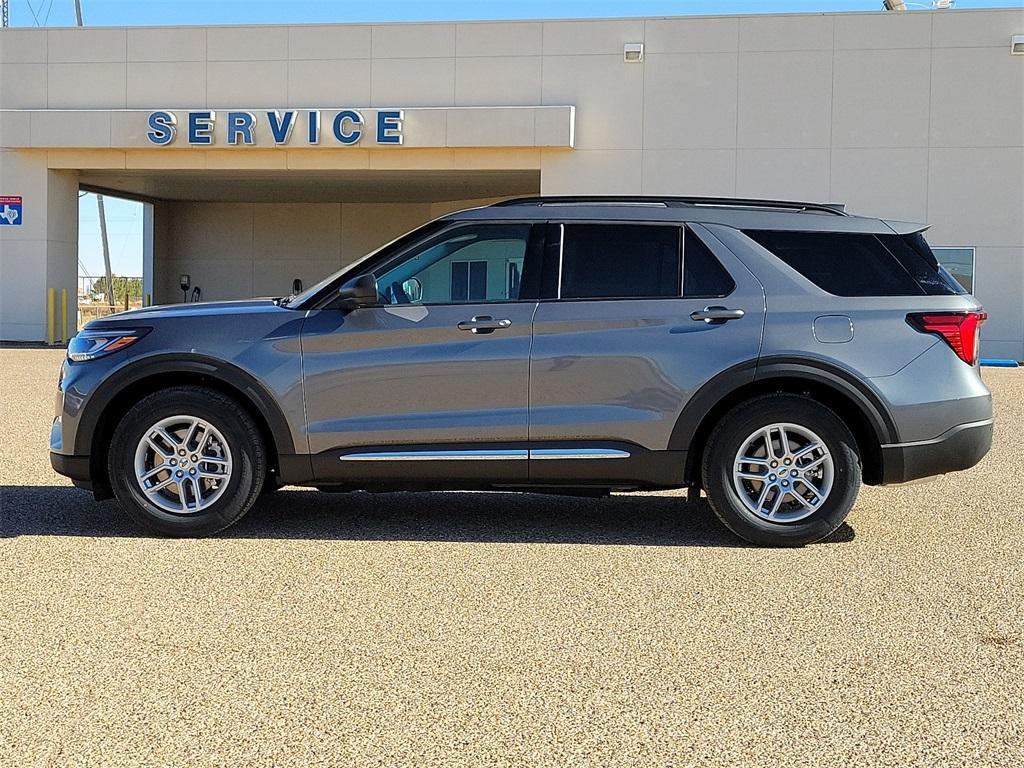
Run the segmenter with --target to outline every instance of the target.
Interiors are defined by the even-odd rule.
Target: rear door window
[[[852,233],[746,230],[745,234],[823,290],[838,296],[893,296],[948,295],[957,291],[946,279],[932,257],[930,261],[900,236]]]
[[[601,224],[564,224],[562,228],[562,242],[560,263],[559,298],[567,299],[634,298],[666,298],[679,296],[681,287],[681,230],[678,226]]]

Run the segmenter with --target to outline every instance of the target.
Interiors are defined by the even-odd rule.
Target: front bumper
[[[77,485],[81,483],[89,483],[91,479],[90,456],[66,455],[50,451],[50,458],[51,466],[57,473],[69,478]]]
[[[896,484],[975,467],[991,448],[993,425],[992,419],[957,425],[934,439],[881,446],[882,454],[882,484]]]

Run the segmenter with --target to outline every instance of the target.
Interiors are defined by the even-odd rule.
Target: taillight
[[[921,332],[939,335],[951,348],[960,359],[973,366],[978,360],[980,326],[988,317],[987,313],[978,311],[969,312],[941,312],[908,314],[907,319],[910,324]]]

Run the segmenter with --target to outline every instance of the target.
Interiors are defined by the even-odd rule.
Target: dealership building
[[[991,316],[983,330],[982,356],[1024,360],[1024,56],[1013,53],[1015,36],[1024,45],[1024,9],[421,24],[9,29],[0,31],[0,340],[40,341],[47,337],[54,296],[66,291],[73,325],[78,271],[78,196],[83,189],[144,202],[144,293],[155,303],[182,301],[181,274],[209,300],[289,293],[294,279],[310,284],[396,236],[448,211],[518,195],[671,195],[761,198],[844,203],[851,212],[926,223],[938,256],[980,298]]]

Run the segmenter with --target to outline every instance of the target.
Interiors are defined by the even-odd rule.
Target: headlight
[[[67,357],[74,362],[90,361],[123,349],[133,344],[147,334],[149,329],[109,330],[96,329],[92,330],[87,329],[80,332],[70,340],[67,352]]]

